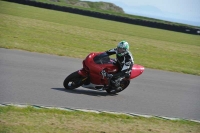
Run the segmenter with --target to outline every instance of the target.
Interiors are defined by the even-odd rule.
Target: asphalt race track
[[[103,111],[111,111],[127,113],[133,113],[145,115],[149,115],[171,117],[187,119],[200,120],[200,76],[198,76],[155,70],[146,68],[143,74],[135,79],[132,80],[130,86],[125,90],[117,95],[109,95],[105,92],[101,92],[87,89],[81,87],[73,91],[65,90],[62,84],[66,76],[82,67],[82,60],[66,57],[62,57],[53,55],[41,54],[17,50],[10,50],[0,48],[0,103],[7,103],[50,106],[84,109],[89,109]]]

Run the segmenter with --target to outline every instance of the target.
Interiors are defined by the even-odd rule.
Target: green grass
[[[31,107],[22,108],[11,106],[0,107],[0,132],[3,133],[13,133],[13,132],[17,133],[19,132],[34,133],[38,132],[43,133],[51,132],[62,133],[87,133],[91,132],[100,133],[134,133],[132,132],[139,133],[170,133],[168,132],[177,133],[198,133],[200,130],[200,123],[193,122],[184,120],[177,121],[166,120],[164,119],[152,118],[134,117],[126,115],[120,115],[105,113],[90,113],[78,111],[65,111],[54,109],[38,109]]]
[[[49,10],[1,1],[0,2],[1,7],[0,10],[0,18],[1,16],[0,25],[0,48],[19,49],[36,52],[52,54],[63,56],[67,56],[84,59],[90,52],[104,51],[117,46],[117,43],[122,40],[127,40],[130,44],[130,50],[134,56],[135,63],[143,65],[147,68],[151,68],[164,70],[185,73],[189,74],[200,75],[200,36],[181,33],[139,26],[117,22],[100,19],[84,16],[68,13]]]

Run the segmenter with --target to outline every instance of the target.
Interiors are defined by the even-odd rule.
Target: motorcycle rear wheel
[[[77,88],[81,86],[83,84],[82,81],[82,76],[78,74],[78,71],[72,73],[67,77],[66,78],[63,83],[63,85],[65,88],[66,89],[72,90]]]
[[[112,88],[114,87],[110,87],[109,89],[106,89],[106,92],[109,94],[116,94],[122,91],[127,88],[130,83],[130,80],[122,80],[120,83],[120,87],[123,89],[119,90],[116,90]]]

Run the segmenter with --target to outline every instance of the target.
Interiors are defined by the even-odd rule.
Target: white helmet
[[[129,50],[129,46],[128,42],[124,41],[122,41],[118,43],[117,48],[117,54],[120,56],[124,55],[122,54],[128,51]]]

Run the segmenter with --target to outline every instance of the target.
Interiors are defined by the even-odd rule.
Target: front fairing
[[[102,78],[101,71],[105,69],[106,72],[109,73],[114,73],[118,71],[118,69],[114,64],[113,66],[113,61],[110,57],[109,59],[109,55],[105,53],[90,53],[83,62],[83,66],[87,69],[88,69],[90,77],[90,79],[91,83],[96,84],[107,84],[107,79],[103,77]]]

